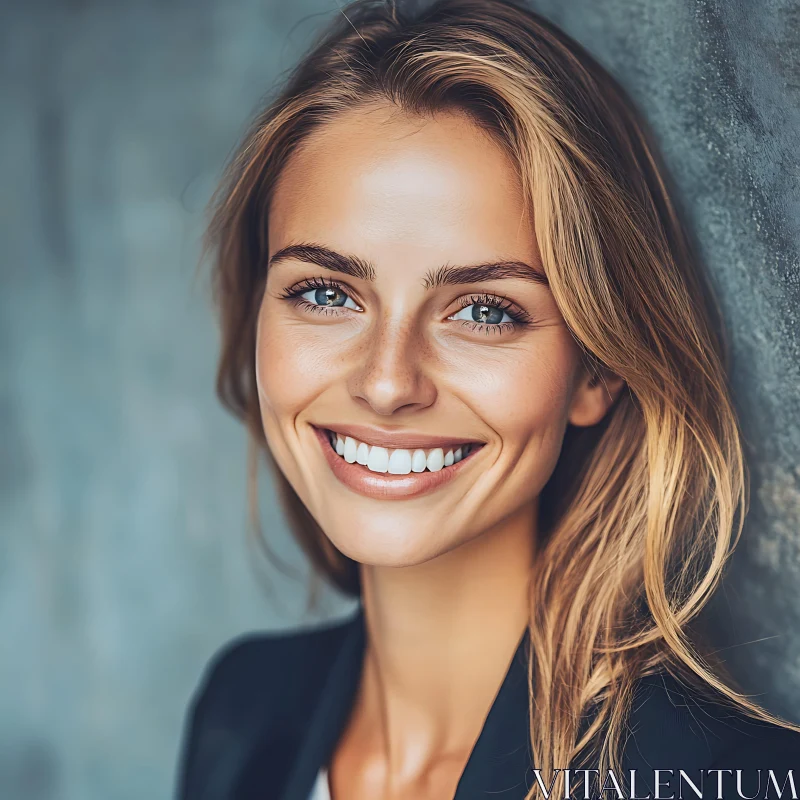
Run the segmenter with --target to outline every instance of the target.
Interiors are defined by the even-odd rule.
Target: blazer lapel
[[[534,779],[529,728],[528,658],[529,636],[526,630],[511,661],[504,679],[486,718],[483,728],[472,751],[458,785],[454,800],[519,800],[525,796]]]
[[[363,611],[359,611],[348,627],[344,640],[333,662],[317,706],[310,720],[305,737],[301,741],[280,800],[308,800],[319,768],[328,762],[350,713],[360,680],[366,641]]]

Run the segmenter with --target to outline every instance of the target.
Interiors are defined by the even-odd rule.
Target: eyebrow
[[[505,260],[466,266],[451,266],[447,265],[428,271],[423,279],[423,284],[426,289],[433,289],[448,285],[475,283],[492,280],[520,279],[536,283],[547,287],[549,283],[545,274],[524,262],[513,260]],[[375,268],[370,262],[355,256],[338,253],[328,248],[313,244],[297,244],[285,247],[275,253],[269,260],[269,266],[288,260],[297,260],[314,264],[329,270],[367,281],[374,281],[376,276]]]

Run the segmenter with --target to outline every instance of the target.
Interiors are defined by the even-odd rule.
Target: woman
[[[770,715],[736,690],[690,625],[713,591],[740,531],[747,500],[741,445],[728,391],[716,308],[693,260],[642,124],[615,82],[581,48],[546,21],[505,0],[442,0],[422,10],[363,0],[349,6],[257,122],[236,155],[218,195],[209,236],[223,337],[218,393],[272,460],[295,531],[316,567],[342,590],[361,597],[355,618],[320,630],[242,639],[225,649],[210,666],[187,725],[179,790],[180,798],[411,798],[659,796],[722,797],[791,795],[800,746],[799,729]]]

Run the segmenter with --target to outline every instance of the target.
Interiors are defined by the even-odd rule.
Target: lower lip
[[[434,491],[453,480],[483,447],[474,447],[468,455],[459,462],[435,472],[428,471],[398,475],[372,472],[365,466],[355,463],[350,463],[336,453],[331,444],[326,431],[315,426],[314,430],[320,443],[324,455],[336,478],[348,488],[365,496],[380,499],[405,499],[419,496]]]

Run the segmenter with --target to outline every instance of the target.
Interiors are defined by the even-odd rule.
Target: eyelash
[[[337,289],[352,298],[353,293],[350,288],[340,283],[319,277],[306,279],[282,292],[281,298],[291,301],[296,305],[312,313],[320,313],[324,315],[335,315],[339,313],[338,307],[316,305],[305,300],[300,296],[313,289]]]
[[[465,327],[474,332],[480,332],[487,335],[509,333],[519,328],[524,328],[530,325],[532,320],[529,314],[505,298],[488,294],[467,295],[459,299],[459,311],[474,305],[485,305],[497,308],[503,311],[511,318],[512,322],[505,322],[489,324],[466,320],[457,320]]]
[[[481,332],[488,335],[508,332],[529,326],[532,322],[531,318],[524,310],[502,297],[486,294],[475,294],[459,298],[459,311],[477,304],[495,307],[505,312],[514,321],[490,324],[466,320],[455,320],[473,332]],[[340,307],[322,306],[307,302],[301,296],[310,290],[322,288],[330,288],[338,290],[352,297],[352,290],[344,284],[320,277],[306,279],[282,292],[281,297],[294,303],[305,310],[326,315],[338,315]]]

